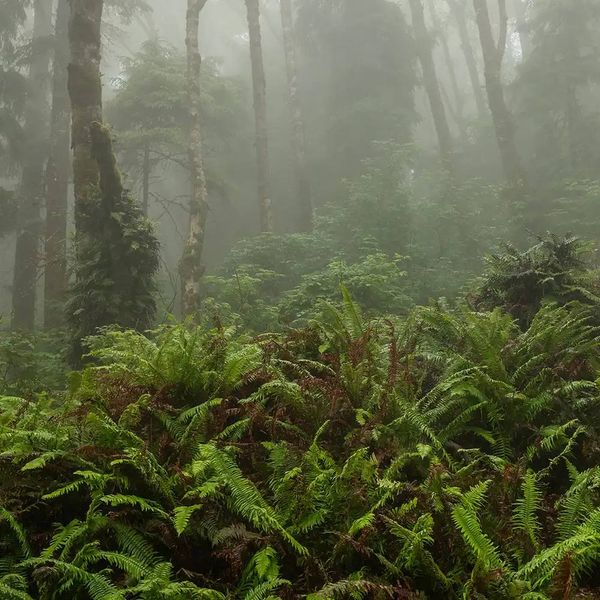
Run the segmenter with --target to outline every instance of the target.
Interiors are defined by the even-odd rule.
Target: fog
[[[404,256],[412,301],[425,302],[439,296],[458,298],[464,285],[481,271],[484,256],[507,241],[523,247],[548,230],[560,235],[569,231],[595,243],[597,217],[595,180],[598,166],[597,6],[589,0],[576,10],[557,0],[486,2],[480,15],[469,2],[389,0],[305,1],[292,5],[291,31],[285,32],[278,0],[260,0],[260,55],[251,57],[247,7],[242,0],[209,0],[199,13],[198,44],[203,63],[200,85],[200,150],[207,187],[205,222],[203,226],[201,301],[231,304],[224,287],[232,273],[243,272],[257,299],[273,285],[278,291],[267,303],[277,314],[279,301],[304,279],[318,274],[323,251],[331,265],[339,261],[351,265],[368,255]],[[186,72],[186,2],[106,2],[102,23],[100,68],[105,122],[111,129],[119,170],[134,199],[145,204],[161,249],[157,299],[160,318],[181,313],[180,263],[190,225],[189,129]],[[56,20],[56,5],[45,32],[35,30],[34,7],[24,4],[24,13],[5,17],[4,72],[22,82],[25,96],[37,46],[48,46]],[[14,305],[16,231],[21,227],[17,208],[14,223],[2,231],[1,304],[4,325],[9,326]],[[27,108],[35,99],[39,118],[51,118],[53,68],[51,56],[41,96],[19,106],[7,91],[0,102],[24,138],[28,137]],[[2,186],[18,205],[27,156],[11,157],[9,135],[3,134]],[[42,327],[44,319],[44,250],[39,243],[35,269],[35,323]],[[261,231],[260,187],[267,189],[277,243],[254,237]],[[69,252],[73,252],[76,229],[72,215],[77,202],[70,175],[67,223]],[[42,192],[33,209],[41,233],[46,213]],[[292,249],[310,231],[313,238],[296,258]],[[276,264],[277,244],[286,261],[307,261],[299,266]],[[266,95],[257,113],[253,92]],[[252,63],[264,71],[264,82],[258,79]],[[49,128],[36,144],[48,145]],[[148,161],[142,164],[145,143]]]
[[[600,0],[0,0],[0,600],[594,600],[600,595]]]

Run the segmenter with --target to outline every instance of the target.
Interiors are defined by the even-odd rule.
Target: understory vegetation
[[[547,237],[525,253],[510,249],[489,259],[487,271],[456,308],[441,302],[412,309],[406,316],[366,317],[343,286],[340,303],[320,303],[318,316],[304,327],[254,336],[222,323],[168,324],[146,334],[111,327],[89,340],[91,366],[70,375],[67,383],[44,377],[39,364],[54,372],[43,352],[21,349],[39,378],[39,389],[0,399],[0,597],[19,600],[240,598],[251,600],[274,598],[458,598],[517,599],[596,598],[600,584],[600,430],[600,337],[596,273],[589,269],[578,240]],[[16,371],[3,345],[6,394],[15,393],[10,378],[32,377]]]
[[[600,600],[600,0],[0,0],[0,600]]]

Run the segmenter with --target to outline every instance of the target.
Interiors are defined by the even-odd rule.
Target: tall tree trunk
[[[268,143],[266,82],[264,67],[260,21],[260,9],[259,0],[245,0],[247,10],[247,14],[253,87],[256,136],[257,170],[260,219],[260,227],[262,232],[273,232],[272,200],[270,194],[269,160]]]
[[[41,235],[41,211],[44,193],[44,169],[46,156],[47,128],[47,99],[50,61],[49,54],[39,47],[39,42],[51,34],[52,14],[52,3],[47,0],[36,0],[34,4],[33,53],[29,68],[29,88],[26,103],[24,132],[26,147],[25,157],[19,193],[18,225],[15,257],[13,287],[13,329],[33,330],[35,323],[35,305]]]
[[[523,186],[525,179],[515,140],[515,130],[513,120],[505,101],[501,75],[502,64],[505,52],[507,37],[507,21],[505,0],[498,0],[500,9],[500,28],[497,44],[494,40],[489,15],[487,0],[473,0],[479,32],[484,62],[486,87],[489,105],[495,128],[497,142],[500,152],[504,174],[510,187],[515,188]]]
[[[104,0],[70,0],[71,10],[69,25],[69,33],[71,60],[68,69],[68,88],[71,102],[72,120],[73,175],[75,202],[75,224],[77,233],[86,233],[86,214],[90,214],[97,199],[99,176],[98,165],[92,154],[91,128],[93,123],[102,123],[102,89],[100,69],[101,53],[101,28]]]
[[[68,189],[70,166],[70,111],[67,84],[67,78],[69,59],[69,47],[68,28],[70,8],[68,0],[59,0],[55,25],[52,104],[50,135],[50,149],[46,173],[46,209],[44,322],[46,329],[60,326],[63,322],[67,285],[67,233]]]
[[[474,96],[479,117],[483,119],[486,115],[485,101],[480,80],[476,59],[469,33],[468,24],[465,13],[466,7],[464,0],[447,0],[456,21],[462,48]]]
[[[311,189],[306,158],[305,132],[298,85],[298,77],[294,25],[292,5],[292,0],[280,0],[280,5],[284,48],[286,64],[289,101],[292,118],[292,148],[294,156],[294,168],[297,185],[297,196],[301,217],[301,230],[311,232],[313,224],[312,214],[313,210]]]
[[[464,115],[464,97],[459,85],[453,58],[449,46],[447,37],[442,29],[442,27],[435,4],[435,0],[430,0],[429,7],[433,25],[439,36],[444,58],[446,69],[448,73],[454,99],[454,117],[463,141],[467,141],[466,125]],[[447,105],[451,105],[449,98]]]
[[[413,26],[417,48],[417,52],[422,69],[424,87],[428,97],[438,140],[441,158],[446,169],[454,173],[453,147],[452,140],[432,53],[432,40],[426,26],[422,0],[410,0],[410,5]]]
[[[142,211],[145,217],[148,217],[149,211],[150,181],[151,171],[150,150],[150,146],[148,142],[146,142],[144,149],[142,172]]]
[[[114,324],[142,330],[150,326],[155,312],[154,277],[158,268],[158,243],[148,222],[143,216],[140,207],[125,193],[114,155],[110,130],[102,124],[102,90],[100,70],[103,0],[71,0],[69,31],[71,61],[69,68],[68,84],[72,113],[72,134],[76,237],[76,276],[68,304],[72,341],[71,362],[79,366],[84,350],[84,339],[97,333],[98,328]]]
[[[186,20],[187,82],[190,125],[190,133],[188,151],[191,174],[190,212],[188,234],[180,267],[182,287],[182,311],[185,316],[196,315],[200,308],[200,283],[204,270],[202,259],[206,223],[208,194],[203,162],[200,105],[200,86],[201,58],[198,39],[199,31],[199,15],[208,0],[188,0]]]
[[[579,104],[577,98],[577,90],[573,82],[568,81],[566,88],[565,120],[568,150],[568,160],[572,171],[577,171],[581,165],[581,155],[579,143],[580,137],[580,128],[578,127],[581,117]]]

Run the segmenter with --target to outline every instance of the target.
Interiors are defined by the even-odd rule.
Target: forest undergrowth
[[[439,303],[413,309],[407,317],[365,317],[344,287],[340,305],[322,304],[320,317],[305,328],[255,336],[219,323],[199,326],[171,323],[146,334],[109,328],[90,340],[90,366],[70,375],[62,392],[57,379],[46,379],[46,391],[19,383],[3,348],[4,394],[0,401],[0,597],[7,600],[224,599],[435,598],[528,599],[599,598],[600,589],[600,339],[597,276],[580,260],[577,240],[548,238],[523,254],[510,250],[489,259],[487,272],[458,308]]]

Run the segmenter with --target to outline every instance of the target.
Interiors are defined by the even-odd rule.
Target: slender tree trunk
[[[416,39],[417,51],[422,68],[424,86],[428,97],[438,140],[441,158],[445,168],[454,173],[453,147],[452,139],[433,58],[431,37],[426,26],[422,0],[410,0],[413,27]]]
[[[289,101],[292,118],[292,148],[294,156],[294,168],[297,185],[297,196],[301,217],[301,230],[311,232],[313,224],[312,214],[313,210],[311,189],[306,158],[305,130],[298,86],[298,77],[294,25],[292,5],[292,0],[280,0],[280,4],[283,38],[287,75]]]
[[[70,111],[67,84],[69,53],[68,25],[69,21],[69,0],[59,0],[55,25],[52,106],[49,157],[46,172],[46,212],[44,322],[46,329],[57,327],[63,323],[67,286],[67,234],[68,188],[70,169]]]
[[[505,101],[501,75],[502,62],[505,53],[507,30],[507,21],[505,7],[505,0],[499,0],[501,21],[497,44],[494,40],[489,15],[487,0],[473,0],[479,32],[484,62],[486,87],[489,105],[495,128],[497,142],[500,152],[504,174],[510,187],[514,188],[523,186],[525,179],[515,140],[515,130],[513,120]]]
[[[149,143],[146,143],[144,150],[142,173],[142,211],[145,217],[148,217],[149,211],[150,180],[151,172],[150,149]]]
[[[572,171],[576,171],[580,166],[579,135],[579,130],[578,125],[580,117],[580,113],[576,88],[572,82],[568,82],[566,89],[566,96],[565,117],[568,146],[568,153],[570,166]]]
[[[75,224],[77,233],[85,233],[87,218],[97,200],[99,179],[98,165],[92,154],[91,129],[93,123],[102,123],[102,89],[100,69],[101,53],[101,28],[104,0],[70,0],[71,10],[69,25],[69,33],[71,60],[68,70],[68,88],[71,102],[72,120],[73,175],[75,202]]]
[[[469,33],[467,21],[465,13],[466,7],[466,0],[447,0],[449,5],[456,20],[458,30],[462,49],[467,67],[479,117],[483,119],[486,115],[485,101],[474,52]]]
[[[449,78],[454,98],[454,115],[462,140],[467,141],[466,125],[464,115],[464,96],[459,85],[454,63],[446,35],[442,28],[435,4],[435,0],[431,0],[429,4],[433,25],[439,35],[446,68]],[[447,106],[452,106],[448,98]]]
[[[29,88],[25,111],[25,136],[26,150],[19,194],[18,225],[15,257],[13,287],[12,325],[14,329],[33,330],[35,323],[35,306],[41,236],[41,210],[44,194],[44,171],[46,155],[47,127],[47,99],[50,61],[48,53],[39,48],[39,42],[51,34],[52,6],[48,0],[35,0],[34,5],[33,46],[33,55],[29,68]]]
[[[567,135],[569,156],[569,161],[572,171],[576,171],[581,167],[584,154],[581,150],[580,144],[582,128],[582,116],[577,93],[577,78],[576,69],[569,69],[566,74],[565,89],[566,98],[565,109],[565,122]],[[565,49],[566,64],[575,65],[580,65],[579,49],[575,40],[576,31],[572,31]]]
[[[190,213],[188,235],[180,267],[182,286],[182,311],[185,317],[196,315],[200,309],[200,283],[204,270],[202,259],[206,222],[208,193],[203,163],[201,118],[200,111],[200,86],[201,58],[198,41],[200,12],[208,0],[188,0],[186,20],[187,81],[188,91],[188,102],[190,121],[190,133],[188,150],[191,175]]]
[[[272,202],[270,192],[269,161],[267,117],[266,81],[264,69],[260,20],[260,11],[259,0],[245,0],[247,12],[254,101],[254,107],[256,127],[256,140],[258,189],[260,218],[260,227],[262,232],[273,232]]]

